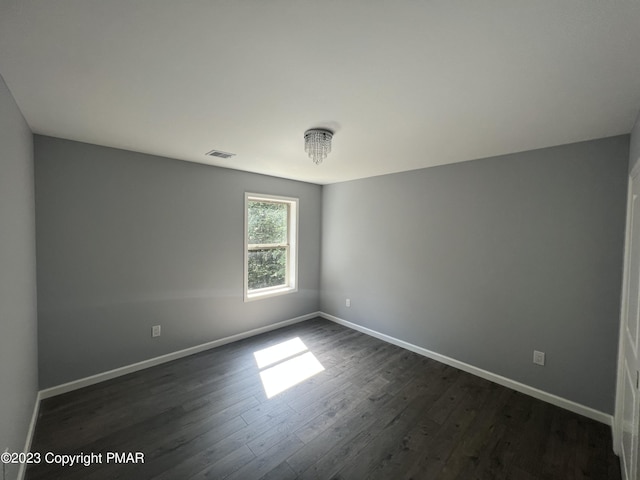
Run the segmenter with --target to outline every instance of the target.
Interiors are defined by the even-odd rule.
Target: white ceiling
[[[323,2],[304,0],[0,0],[0,71],[34,133],[64,138],[323,184],[628,133],[640,108],[640,0],[439,0],[327,0]],[[303,151],[303,132],[314,125],[334,128],[333,151],[321,166],[315,166]],[[227,161],[203,156],[213,148],[238,154]]]

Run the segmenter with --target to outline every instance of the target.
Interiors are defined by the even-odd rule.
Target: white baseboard
[[[319,316],[328,320],[358,331],[440,362],[517,391],[605,424],[613,427],[613,416],[586,406],[516,381],[451,358],[376,331],[320,311]]]
[[[65,393],[98,383],[141,370],[168,362],[243,339],[321,316],[319,311],[269,325],[192,347],[153,358],[122,367],[97,374],[45,389],[40,391],[38,395],[38,399],[44,399]]]
[[[424,356],[533,397],[613,427],[613,416],[547,392],[437,353],[396,338],[356,324],[323,312],[315,312],[309,314],[255,329],[178,351],[56,386],[42,390],[38,393],[25,446],[25,451],[29,451],[38,415],[40,400],[65,393],[154,366],[158,365],[230,343],[318,317],[321,317]],[[22,465],[18,474],[18,480],[24,477],[25,469]]]
[[[38,417],[41,398],[40,392],[38,392],[35,399],[34,407],[32,415],[28,429],[27,435],[23,452],[30,452],[33,438]],[[23,480],[24,476],[26,472],[27,463],[21,463],[19,467],[17,476],[17,480]]]

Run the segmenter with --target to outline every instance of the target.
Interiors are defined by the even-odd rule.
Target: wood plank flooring
[[[494,479],[536,480],[549,479],[620,479],[618,458],[612,453],[610,428],[604,425],[325,320],[315,319],[42,401],[32,448],[33,452],[61,454],[102,454],[102,464],[64,466],[43,461],[27,468],[27,480],[47,479],[90,480],[117,479],[178,480],[197,479],[438,479],[447,480]],[[325,370],[268,400],[253,352],[299,337]],[[106,463],[106,452],[143,452],[144,463]]]

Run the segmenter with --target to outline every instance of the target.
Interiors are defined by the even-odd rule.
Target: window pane
[[[287,225],[288,205],[283,203],[264,202],[256,201],[250,201],[248,204],[248,244],[262,244],[287,243]]]
[[[258,250],[250,250],[248,253],[248,289],[250,290],[285,285],[286,279],[286,267],[287,247]]]

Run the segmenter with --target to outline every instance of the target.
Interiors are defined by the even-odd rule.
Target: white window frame
[[[245,192],[244,213],[244,302],[272,297],[285,294],[297,292],[298,288],[298,229],[299,219],[298,215],[299,207],[299,198],[253,193]],[[287,266],[285,276],[285,285],[255,289],[250,291],[248,285],[248,254],[250,246],[248,242],[248,207],[250,201],[258,201],[284,203],[288,205],[288,223],[287,227],[288,245]]]

